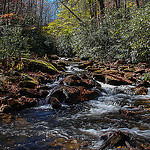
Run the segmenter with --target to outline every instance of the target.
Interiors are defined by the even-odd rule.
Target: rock
[[[118,86],[123,84],[123,82],[119,79],[116,78],[112,76],[106,75],[105,77],[105,81],[107,84],[116,85]]]
[[[4,86],[3,88],[0,84],[0,95],[3,94],[7,93],[7,92],[4,88]]]
[[[81,60],[85,60],[83,61],[88,60],[89,60],[89,57],[82,57]]]
[[[10,113],[12,111],[12,107],[9,105],[2,105],[0,108],[0,112],[6,113]]]
[[[42,98],[44,98],[50,93],[46,90],[41,90],[40,93],[41,93],[40,96]]]
[[[7,104],[11,106],[17,104],[17,100],[13,99],[14,98],[11,98],[7,99]]]
[[[37,81],[41,84],[52,83],[53,81],[52,77],[50,77],[47,75],[40,75],[37,80],[39,80]]]
[[[22,97],[18,99],[18,103],[20,104],[20,108],[19,106],[18,109],[22,109],[31,107],[36,106],[38,102],[37,99],[33,98],[29,98],[25,96],[22,96]]]
[[[71,139],[59,137],[56,137],[58,138],[54,138],[56,139],[50,143],[50,147],[52,147],[54,149],[70,150],[75,150],[82,149],[82,146],[84,150],[86,146],[83,142],[81,145],[81,141],[76,139]]]
[[[51,55],[47,57],[50,59],[53,60],[58,60],[60,58],[56,55]]]
[[[122,71],[127,72],[134,72],[136,70],[133,68],[126,68]]]
[[[93,72],[97,71],[97,68],[92,66],[87,66],[85,69],[91,72]]]
[[[108,84],[120,86],[121,85],[129,85],[133,84],[133,82],[123,77],[117,76],[119,75],[106,75],[105,78],[105,82]]]
[[[84,74],[82,74],[79,76],[83,79],[88,79],[89,78],[88,75]]]
[[[93,65],[93,61],[87,61],[89,62],[82,63],[79,65],[79,69],[84,69],[88,66],[92,66]]]
[[[38,82],[36,81],[20,81],[19,84],[20,87],[33,88],[35,88],[38,84]]]
[[[103,74],[93,74],[93,78],[96,80],[100,81],[101,82],[105,82],[105,75]]]
[[[106,149],[110,149],[117,148],[119,146],[129,146],[130,144],[129,145],[130,141],[129,136],[125,133],[121,131],[118,131],[116,132],[109,137],[101,146],[100,149],[104,150],[102,149],[104,149],[108,150]]]
[[[145,87],[137,87],[135,91],[135,95],[146,95],[148,91]]]
[[[70,86],[79,86],[80,82],[81,82],[81,78],[79,76],[75,75],[70,75],[68,76],[64,79],[64,81],[65,83]]]
[[[114,75],[112,76],[120,80],[121,80],[123,86],[124,85],[132,85],[134,83],[132,81],[127,79],[127,78],[117,75]]]
[[[51,105],[53,109],[58,109],[62,107],[60,101],[55,97],[51,97],[49,102]]]
[[[137,74],[140,73],[142,75],[144,72],[145,74],[145,69],[138,69],[133,72]]]
[[[64,102],[70,104],[74,104],[84,101],[95,99],[99,94],[98,92],[93,90],[87,89],[85,87],[81,86],[63,86],[55,90],[54,91],[51,96],[52,97],[56,97],[60,102]],[[49,102],[50,104],[50,99]]]
[[[95,86],[93,81],[89,79],[83,79],[80,77],[76,75],[69,75],[71,76],[67,76],[64,80],[65,83],[70,86],[83,86],[87,88],[91,88]]]
[[[23,58],[22,60],[27,63],[28,63],[28,67],[31,72],[31,70],[34,71],[41,71],[45,73],[52,74],[58,74],[59,72],[51,63],[41,60],[36,60]]]
[[[21,88],[19,91],[20,95],[23,96],[27,96],[31,98],[40,98],[41,97],[41,93],[36,90],[37,89],[27,88]]]
[[[150,87],[150,82],[146,81],[143,81],[137,85],[137,87],[141,87],[144,86],[146,88]]]

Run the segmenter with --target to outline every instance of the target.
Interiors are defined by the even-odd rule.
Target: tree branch
[[[72,11],[69,7],[68,7],[60,0],[59,1],[66,9],[67,7],[67,10],[73,14],[77,19],[79,21],[82,23],[84,22]]]

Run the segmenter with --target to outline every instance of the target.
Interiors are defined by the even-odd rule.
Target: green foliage
[[[149,39],[150,27],[149,23],[150,21],[149,13],[150,15],[150,5],[147,5],[146,7],[138,9],[133,9],[130,13],[126,14],[123,15],[125,16],[116,23],[115,22],[115,26],[117,23],[119,26],[119,28],[112,27],[116,30],[112,30],[111,28],[111,32],[113,33],[113,35],[118,41],[119,47],[118,45],[118,50],[123,58],[131,62],[141,62],[148,61],[149,57],[150,47]]]
[[[143,76],[144,74],[143,79],[144,80],[149,81],[150,83],[150,72],[148,73],[144,73]]]
[[[45,33],[42,29],[34,27],[33,28],[29,27],[30,28],[24,28],[22,33],[24,37],[27,37],[28,39],[28,41],[27,42],[30,47],[30,51],[40,55],[40,56],[44,56],[44,54],[52,54],[57,53],[56,48],[55,41],[52,37],[51,35]]]
[[[57,41],[58,53],[59,55],[68,56],[73,56],[73,53],[72,40],[74,36],[75,31],[80,27],[80,23],[73,14],[71,14],[62,4],[59,9],[58,18],[53,22],[49,23],[48,27],[45,27],[43,28],[45,32],[53,36]],[[75,14],[81,18],[83,18],[87,20],[88,21],[90,20],[89,11],[89,9],[87,9],[88,6],[86,1],[82,1],[80,0],[76,6],[75,3],[75,2],[71,0],[67,1],[68,6]],[[80,4],[80,8],[79,6]]]
[[[22,28],[18,26],[14,27],[6,26],[2,26],[0,30],[1,31],[0,42],[0,57],[3,58],[13,57],[20,58],[23,54],[28,52],[29,47],[27,43],[27,37],[22,36],[21,31],[22,33]]]
[[[150,57],[150,49],[149,51],[150,45],[149,41],[150,25],[149,26],[150,18],[149,16],[150,12],[150,4],[148,4],[142,8],[138,9],[137,7],[134,7],[134,3],[127,3],[127,9],[121,8],[117,10],[111,7],[108,9],[106,9],[105,15],[99,23],[93,23],[94,20],[90,18],[90,14],[89,9],[87,2],[79,1],[78,7],[73,5],[73,1],[69,0],[67,4],[68,7],[71,6],[70,9],[86,23],[83,27],[78,21],[66,8],[62,6],[60,10],[58,15],[58,19],[53,22],[52,21],[46,29],[45,27],[46,32],[54,36],[57,41],[58,49],[59,54],[68,55],[72,56],[73,53],[79,56],[90,56],[90,57],[103,59],[109,61],[114,61],[117,59],[122,59],[127,62],[148,62]],[[81,7],[86,7],[86,10]]]

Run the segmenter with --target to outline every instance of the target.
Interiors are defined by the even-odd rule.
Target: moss
[[[38,85],[39,85],[38,81],[34,80],[30,80],[32,81],[20,81],[19,84],[20,87],[33,88],[34,88]]]
[[[31,71],[31,68],[33,72],[35,70],[40,71],[51,74],[58,74],[59,72],[51,63],[41,60],[36,60],[23,58],[22,60],[25,62],[27,62],[29,66],[28,67]]]

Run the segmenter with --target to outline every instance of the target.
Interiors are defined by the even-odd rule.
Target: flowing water
[[[96,99],[92,100],[79,104],[69,106],[64,104],[62,109],[58,110],[53,110],[49,104],[46,104],[31,108],[26,109],[15,113],[16,114],[7,114],[0,117],[0,149],[5,150],[37,150],[41,149],[45,150],[58,149],[71,149],[94,150],[98,150],[103,142],[102,135],[107,134],[114,132],[118,130],[124,131],[132,135],[136,139],[143,139],[150,142],[150,110],[145,112],[146,108],[150,109],[150,95],[133,95],[131,91],[132,86],[112,86],[104,83],[100,83],[107,93],[102,93],[102,95]],[[137,111],[137,112],[141,111],[142,112],[134,116],[120,113],[120,110]],[[74,71],[78,71],[75,65],[75,68],[71,67],[68,68],[68,72]]]

